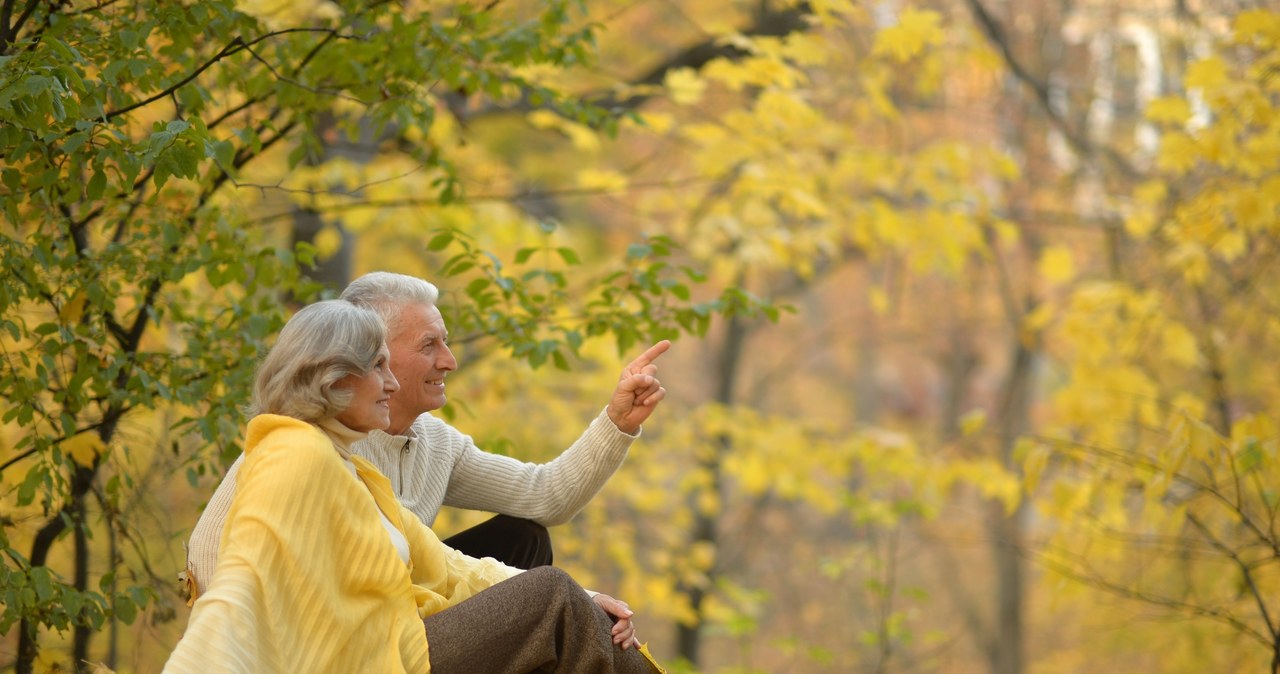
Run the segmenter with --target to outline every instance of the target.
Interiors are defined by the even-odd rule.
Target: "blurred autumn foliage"
[[[536,461],[556,455],[603,405],[621,364],[652,338],[677,340],[660,373],[670,395],[605,491],[574,521],[553,531],[559,565],[636,608],[642,637],[673,671],[730,674],[801,672],[1063,674],[1085,671],[1280,672],[1280,406],[1280,12],[1262,2],[769,1],[749,3],[598,0],[448,2],[0,0],[0,518],[0,669],[157,671],[181,633],[188,612],[175,592],[183,539],[238,447],[248,376],[291,306],[331,293],[356,274],[379,268],[433,279],[461,361],[444,414],[485,448]],[[436,526],[443,535],[484,515],[447,511]]]

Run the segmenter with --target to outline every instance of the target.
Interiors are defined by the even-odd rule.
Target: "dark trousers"
[[[655,670],[634,647],[624,650],[613,644],[611,634],[612,620],[566,572],[552,567],[540,567],[499,583],[458,604],[424,619],[432,674],[655,674]]]
[[[501,515],[497,515],[489,520],[443,540],[444,544],[475,558],[491,557],[507,565],[526,570],[541,566],[551,566],[553,562],[551,542],[547,528],[530,520]]]

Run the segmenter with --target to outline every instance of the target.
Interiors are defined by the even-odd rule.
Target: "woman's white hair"
[[[258,368],[249,413],[253,415],[266,413],[283,415],[314,423],[334,416],[351,404],[351,390],[333,388],[334,384],[348,375],[364,375],[372,370],[386,337],[386,329],[381,318],[373,311],[342,300],[329,300],[315,303],[300,310],[287,322],[269,353]]]
[[[389,331],[394,331],[403,305],[408,304],[436,305],[439,295],[439,289],[434,285],[417,277],[389,272],[377,271],[365,274],[351,282],[341,294],[341,299],[356,305],[373,310],[382,318]]]

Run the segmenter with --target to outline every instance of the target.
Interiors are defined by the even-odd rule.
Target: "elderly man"
[[[656,376],[655,360],[671,346],[666,340],[657,343],[625,367],[607,406],[570,447],[546,464],[527,463],[480,450],[469,437],[429,413],[445,405],[445,378],[458,365],[447,344],[447,330],[437,305],[437,287],[416,277],[377,271],[352,281],[341,298],[376,311],[387,325],[391,368],[401,387],[391,398],[391,423],[387,432],[375,431],[351,448],[367,459],[389,478],[400,501],[430,527],[442,505],[499,513],[496,517],[445,540],[446,544],[473,557],[492,557],[520,569],[551,564],[553,557],[547,527],[568,521],[584,507],[619,467],[642,426],[666,394]],[[231,504],[240,457],[231,467],[193,530],[189,545],[186,584],[193,598],[206,588],[215,568],[223,521]]]

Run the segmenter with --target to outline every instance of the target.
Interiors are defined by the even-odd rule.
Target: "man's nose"
[[[455,371],[457,366],[457,361],[448,345],[443,345],[442,357],[438,359],[436,366],[438,370],[447,371]]]

